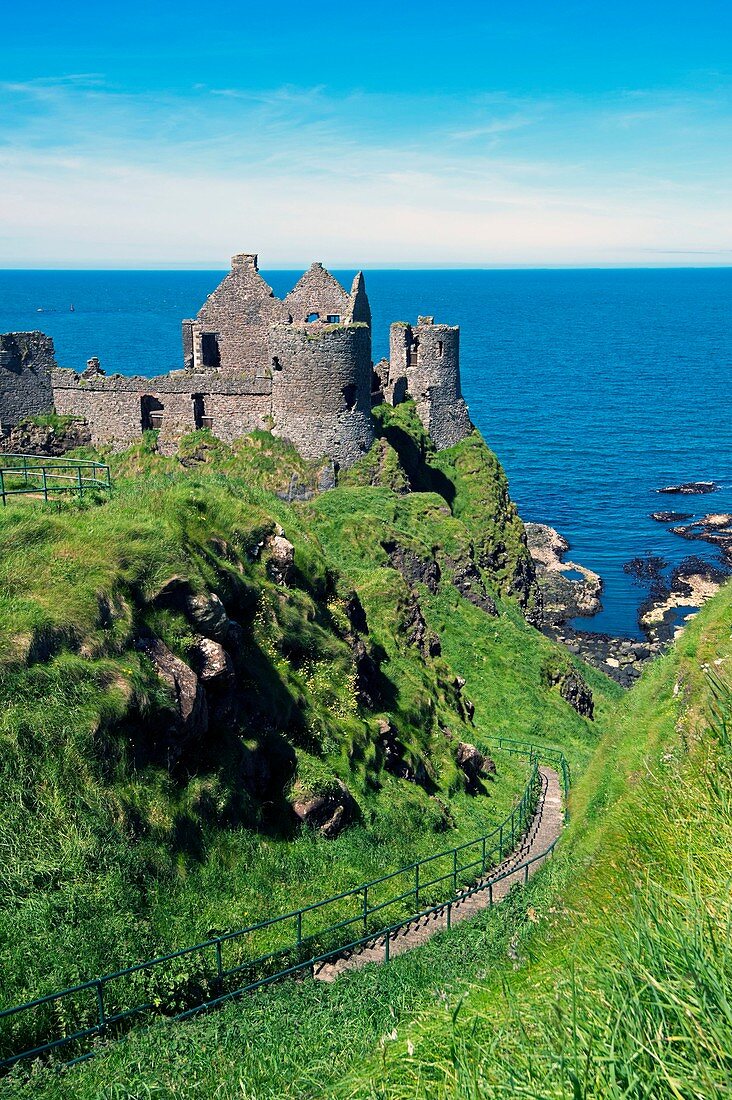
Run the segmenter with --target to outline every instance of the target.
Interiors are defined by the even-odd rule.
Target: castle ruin
[[[432,317],[420,317],[416,326],[398,322],[390,327],[390,359],[373,366],[371,347],[371,313],[362,273],[357,273],[349,293],[320,263],[314,263],[284,298],[279,300],[260,274],[255,254],[234,255],[231,270],[207,299],[195,318],[182,321],[183,368],[157,377],[106,375],[95,358],[82,373],[56,366],[51,339],[39,333],[0,335],[0,427],[7,429],[24,417],[51,410],[85,420],[94,443],[111,443],[121,448],[131,445],[147,430],[158,430],[161,448],[172,450],[179,435],[205,427],[228,443],[259,428],[289,440],[306,459],[327,456],[346,469],[368,450],[375,437],[371,406],[384,401],[394,404],[413,397],[421,420],[439,450],[454,445],[473,429],[460,387],[458,327],[434,324]]]

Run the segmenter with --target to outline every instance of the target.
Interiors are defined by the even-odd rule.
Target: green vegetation
[[[652,666],[618,706],[617,715],[573,793],[572,822],[555,858],[524,892],[387,966],[348,974],[330,987],[308,982],[280,986],[183,1026],[160,1023],[110,1047],[97,1059],[64,1075],[37,1073],[27,1087],[10,1085],[14,1094],[51,1100],[147,1096],[398,1098],[578,1097],[717,1098],[728,1090],[732,1041],[729,933],[732,836],[732,699],[726,670],[732,657],[732,592],[728,587],[697,617],[673,651]]]
[[[413,491],[349,484],[300,505],[287,505],[275,492],[308,491],[324,473],[322,464],[304,462],[286,445],[261,432],[229,448],[204,431],[186,438],[173,458],[156,453],[153,433],[123,455],[108,455],[115,487],[110,501],[7,508],[0,518],[0,769],[5,797],[0,807],[2,986],[8,1004],[305,904],[487,831],[511,809],[526,781],[527,765],[495,749],[490,735],[539,736],[566,745],[578,767],[588,760],[597,734],[542,679],[542,664],[555,649],[526,625],[510,592],[527,561],[520,521],[500,489],[483,518],[461,470],[486,465],[480,500],[501,470],[477,436],[436,456],[407,408],[387,427]],[[156,674],[148,643],[157,638],[173,659],[193,663],[202,631],[190,611],[190,599],[209,603],[216,595],[236,627],[226,627],[234,687],[209,691],[207,729],[185,728],[170,684]],[[345,784],[358,807],[355,822],[332,841],[297,823],[291,804],[338,790]],[[460,739],[491,752],[498,774],[481,795],[471,796],[454,756]],[[272,540],[281,527],[295,549],[286,584],[278,574]],[[176,972],[166,996],[184,1006],[195,974]],[[593,678],[601,711],[617,691],[597,674]],[[383,739],[397,743],[403,778],[389,769]],[[500,605],[500,617],[487,613],[460,594],[463,590]],[[426,581],[410,574],[411,554],[427,563]],[[11,1032],[11,1046],[38,1038],[32,1030]]]
[[[512,805],[527,769],[491,748],[496,733],[562,746],[574,774],[570,825],[553,859],[524,891],[389,964],[346,974],[331,986],[309,980],[285,982],[185,1024],[158,1020],[101,1050],[96,1059],[67,1071],[19,1068],[0,1084],[0,1095],[57,1100],[160,1096],[401,1100],[489,1100],[495,1097],[711,1100],[728,1092],[732,1073],[730,906],[732,866],[732,587],[723,589],[627,694],[525,625],[534,598],[519,521],[505,495],[504,477],[477,436],[436,455],[407,408],[382,411],[382,437],[336,490],[291,507],[272,493],[291,484],[312,485],[320,473],[264,433],[232,450],[197,432],[173,459],[156,455],[149,442],[113,460],[118,487],[109,505],[8,510],[0,519],[0,693],[4,803],[0,809],[5,905],[0,921],[8,988],[49,988],[66,975],[91,971],[312,899],[483,830]],[[154,739],[172,705],[165,687],[134,640],[148,631],[180,658],[192,661],[198,637],[189,613],[159,597],[182,575],[197,596],[216,593],[241,627],[236,672],[240,704],[225,722],[213,713],[208,733],[170,760],[170,743]],[[331,842],[286,818],[292,799],[331,791],[345,783],[359,804],[360,819]],[[459,738],[492,752],[499,772],[486,797],[468,795],[453,752]],[[558,680],[579,673],[595,694],[595,723],[580,718],[559,695]],[[280,524],[295,547],[293,573],[285,586],[273,574],[269,537]],[[413,781],[389,773],[380,740],[387,728]],[[263,759],[276,761],[265,797],[250,780]],[[185,1003],[185,974],[170,993]]]

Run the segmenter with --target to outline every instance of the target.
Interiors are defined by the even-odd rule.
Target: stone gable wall
[[[314,263],[283,300],[285,321],[290,315],[294,324],[299,325],[306,323],[309,315],[315,311],[319,314],[321,323],[326,323],[327,315],[337,315],[343,323],[350,319],[351,308],[351,299],[339,282],[319,263]]]
[[[232,270],[212,293],[197,315],[190,334],[183,328],[184,354],[192,354],[194,367],[202,367],[201,335],[205,332],[215,333],[218,337],[220,364],[223,368],[245,370],[255,374],[263,372],[269,363],[267,336],[269,324],[284,317],[284,306],[258,272],[257,257],[252,254],[243,254],[232,258]]]
[[[50,412],[54,406],[51,385],[51,372],[56,366],[53,340],[40,331],[0,334],[0,428],[15,427],[22,419]]]

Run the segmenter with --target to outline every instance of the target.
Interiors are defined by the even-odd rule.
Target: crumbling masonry
[[[256,254],[234,255],[231,270],[193,319],[183,320],[183,369],[153,378],[104,374],[97,359],[91,359],[82,373],[56,367],[51,340],[39,332],[0,335],[0,428],[7,429],[25,417],[51,410],[85,420],[93,442],[129,446],[146,430],[158,430],[162,449],[172,449],[181,434],[205,427],[228,443],[259,428],[288,439],[306,459],[328,456],[342,469],[351,466],[371,445],[374,435],[371,405],[385,401],[395,405],[412,396],[422,422],[439,450],[455,444],[473,429],[460,387],[458,327],[434,324],[432,317],[421,317],[415,326],[398,322],[390,327],[390,359],[373,366],[371,351],[371,314],[362,273],[356,275],[349,294],[321,264],[315,262],[283,300],[278,299],[258,271]]]

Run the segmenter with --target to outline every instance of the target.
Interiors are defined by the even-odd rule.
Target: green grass
[[[728,587],[697,617],[673,652],[653,665],[625,700],[572,796],[572,822],[554,859],[528,886],[505,903],[385,966],[345,975],[331,988],[307,981],[279,986],[195,1022],[157,1025],[112,1046],[91,1063],[60,1075],[38,1071],[25,1086],[19,1078],[5,1087],[10,1094],[46,1100],[156,1096],[388,1098],[560,1097],[717,1098],[728,1091],[732,1045],[729,882],[732,871],[732,699],[724,671],[732,659],[732,592]],[[709,669],[723,684],[710,690]]]
[[[205,432],[184,439],[178,456],[159,456],[151,436],[123,455],[109,455],[115,487],[110,500],[7,509],[0,516],[0,773],[5,797],[0,805],[0,980],[8,1004],[321,898],[487,831],[510,811],[526,780],[526,765],[495,749],[493,734],[540,735],[567,747],[579,767],[588,759],[597,732],[544,684],[541,667],[556,649],[525,625],[502,582],[503,571],[487,562],[482,574],[501,605],[501,617],[490,617],[455,594],[446,560],[473,555],[500,522],[496,513],[464,522],[453,514],[445,496],[449,454],[441,453],[442,481],[427,468],[436,456],[411,461],[411,477],[432,487],[405,495],[387,488],[344,487],[292,508],[276,496],[295,477],[313,485],[319,465],[303,463],[287,445],[261,432],[229,449]],[[158,734],[169,720],[170,696],[135,643],[141,631],[153,631],[183,660],[189,655],[195,631],[183,612],[156,606],[156,595],[173,576],[184,577],[194,592],[216,592],[243,630],[235,656],[238,691],[235,717],[213,720],[207,738],[186,748],[172,765]],[[288,805],[295,796],[329,788],[338,778],[347,784],[359,805],[360,821],[333,842],[294,828]],[[385,558],[381,537],[424,549],[446,565],[438,593],[411,589]],[[378,666],[376,700],[357,699],[348,607],[356,591],[369,621],[365,644]],[[469,796],[453,757],[459,738],[489,748],[499,770],[485,796]],[[295,574],[289,589],[273,584],[261,552],[262,541],[281,524],[295,547]],[[405,757],[427,777],[422,785],[386,774],[376,740],[386,718],[405,747]],[[418,597],[428,628],[440,635],[443,655],[426,656],[407,641],[404,625]],[[192,975],[173,974],[170,996],[184,998]],[[612,685],[595,676],[600,708],[614,695]],[[268,768],[264,791],[254,783],[262,759]],[[465,694],[476,704],[473,724],[467,718]],[[479,445],[488,472],[496,460]],[[475,462],[477,443],[466,444]]]

